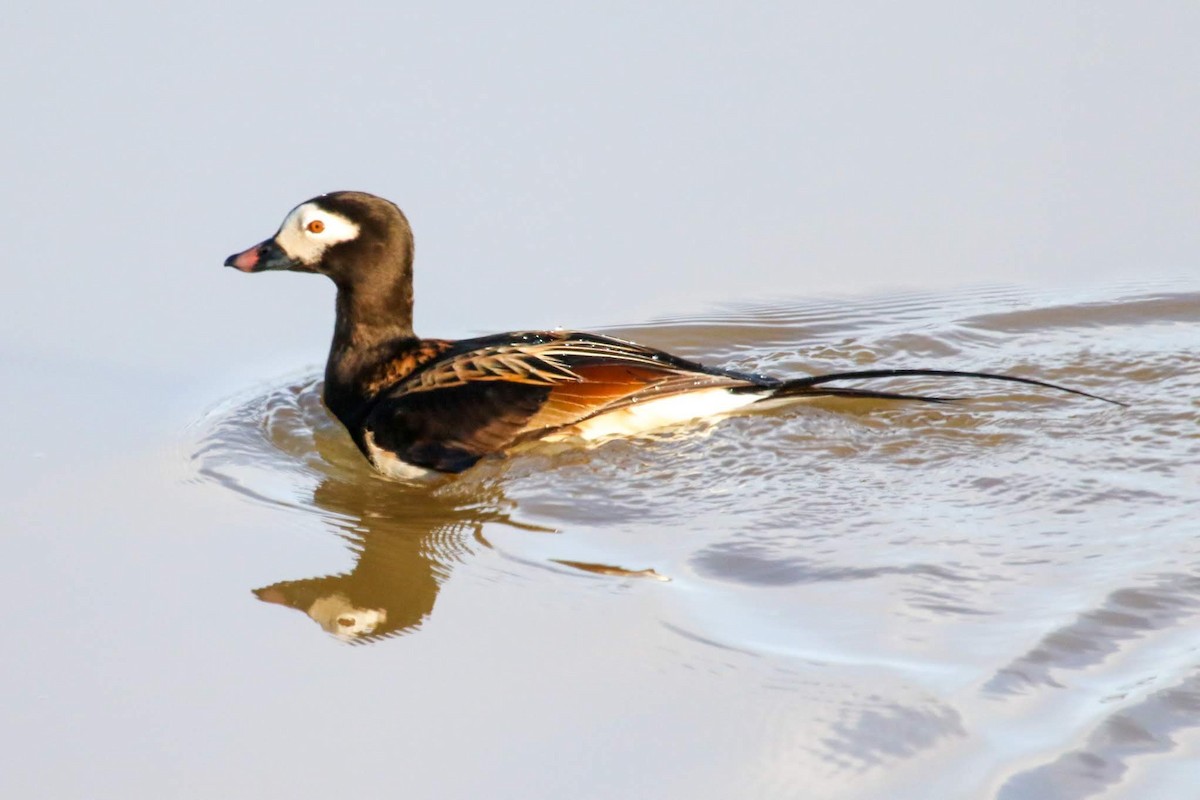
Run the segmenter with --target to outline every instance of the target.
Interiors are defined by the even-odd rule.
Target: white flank
[[[518,449],[537,446],[539,442],[590,442],[617,437],[632,436],[697,420],[716,418],[741,411],[762,411],[818,399],[814,397],[763,398],[765,393],[734,393],[722,387],[684,393],[659,399],[648,400],[605,413],[536,440],[519,445]],[[364,438],[370,461],[377,471],[390,478],[408,482],[431,479],[440,475],[437,471],[423,468],[404,461],[395,454],[378,446],[371,431],[366,431]]]
[[[371,462],[377,471],[390,478],[403,481],[409,481],[427,479],[439,475],[436,471],[423,468],[404,461],[395,454],[380,447],[374,441],[373,432],[368,430],[365,434],[364,439]]]
[[[308,202],[296,207],[288,214],[275,238],[280,247],[288,256],[310,266],[319,262],[326,249],[335,244],[356,238],[359,234],[359,226],[343,216],[323,209],[314,203]],[[319,232],[310,231],[308,226],[315,221],[323,223],[323,229]]]
[[[664,398],[645,401],[599,415],[576,426],[574,436],[588,441],[617,436],[629,436],[694,420],[720,416],[733,412],[752,404],[761,399],[761,395],[750,393],[735,394],[724,388],[715,388],[684,393]]]

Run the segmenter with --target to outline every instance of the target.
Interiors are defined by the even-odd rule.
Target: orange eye
[[[306,228],[309,232],[319,234],[324,230],[325,226],[324,221],[317,219],[319,220],[313,220],[307,224]]]

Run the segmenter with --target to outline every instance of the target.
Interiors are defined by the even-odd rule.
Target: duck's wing
[[[498,381],[545,386],[586,383],[595,368],[620,368],[648,372],[656,376],[681,375],[704,376],[748,385],[758,379],[753,375],[711,368],[656,349],[612,337],[580,332],[554,331],[512,333],[460,341],[440,358],[429,362],[394,387],[393,395],[410,394],[459,386],[478,381]]]
[[[500,451],[517,442],[580,423],[604,413],[651,398],[658,399],[704,389],[769,387],[769,381],[751,375],[708,368],[654,349],[610,337],[571,332],[509,334],[461,342],[382,393],[367,420],[368,444],[377,463],[389,454],[407,463],[443,471],[461,471],[488,453]]]

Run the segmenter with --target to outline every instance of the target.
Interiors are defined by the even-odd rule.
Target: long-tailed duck
[[[326,274],[337,286],[335,330],[325,372],[324,400],[377,471],[402,479],[430,472],[461,472],[486,456],[535,440],[578,438],[586,441],[640,432],[771,403],[835,396],[944,403],[953,399],[828,385],[835,381],[904,376],[942,376],[997,380],[1043,387],[1105,401],[1095,395],[1033,379],[989,373],[927,369],[874,369],[783,379],[706,366],[658,350],[608,336],[572,331],[523,331],[455,341],[417,338],[412,327],[412,272],[414,245],[410,225],[396,204],[361,192],[335,192],[310,199],[291,210],[274,236],[224,261],[243,272],[286,270]]]

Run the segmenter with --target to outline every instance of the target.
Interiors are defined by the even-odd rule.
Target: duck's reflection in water
[[[532,533],[556,533],[557,529],[515,521],[516,505],[502,489],[537,467],[526,467],[513,473],[507,460],[490,461],[474,468],[469,475],[450,476],[415,485],[388,480],[372,471],[338,422],[327,413],[321,399],[321,381],[307,378],[245,401],[215,410],[203,424],[204,433],[194,454],[198,475],[265,505],[314,514],[336,535],[343,539],[357,558],[354,567],[345,573],[283,581],[252,590],[258,599],[301,611],[340,640],[362,644],[417,630],[433,611],[440,588],[454,567],[479,547],[487,547],[485,527],[499,525]],[[662,578],[651,569],[633,569],[568,560],[552,560],[558,565],[594,574]]]
[[[326,478],[314,491],[313,502],[358,557],[355,566],[347,573],[284,581],[253,590],[258,599],[303,611],[326,631],[343,640],[362,643],[414,631],[432,613],[441,584],[474,545],[487,545],[482,535],[485,524],[501,523],[537,532],[549,530],[515,523],[501,510],[506,503],[499,488],[474,486],[470,496],[399,484],[364,475],[352,475],[348,479]]]

